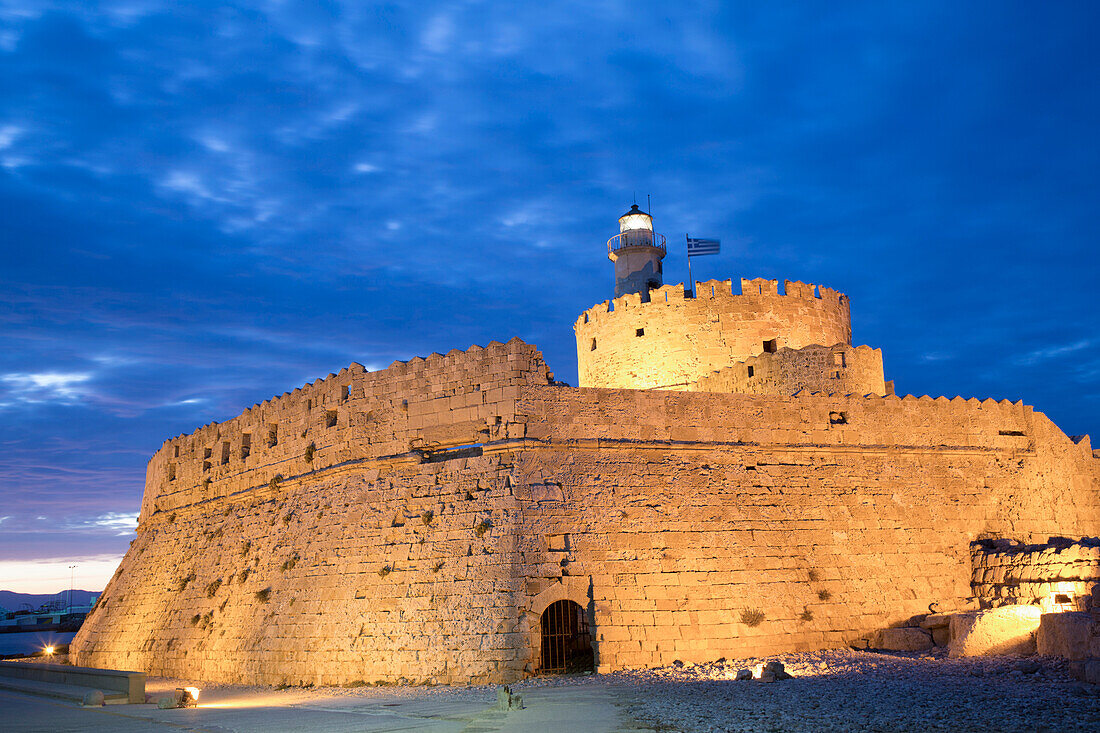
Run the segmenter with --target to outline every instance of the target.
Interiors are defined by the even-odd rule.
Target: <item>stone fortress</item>
[[[250,408],[237,417],[166,441],[149,463],[137,537],[71,648],[76,663],[212,681],[275,684],[506,682],[541,672],[589,668],[604,671],[843,646],[875,635],[931,608],[965,608],[976,597],[1027,593],[1026,601],[1050,604],[1051,582],[1014,583],[1009,559],[994,559],[980,547],[1027,547],[1052,535],[1100,535],[1100,453],[1021,402],[898,396],[884,379],[881,351],[851,344],[849,298],[824,286],[761,279],[663,286],[664,240],[635,205],[607,246],[616,271],[616,298],[585,311],[575,322],[580,388],[557,383],[536,348],[517,340],[417,358],[372,373],[357,364]],[[1058,585],[1057,603],[1071,605],[1098,563],[1090,562],[1075,583]]]

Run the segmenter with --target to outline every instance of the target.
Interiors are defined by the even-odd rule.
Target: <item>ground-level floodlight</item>
[[[183,687],[175,688],[174,695],[162,697],[158,701],[158,707],[162,709],[196,707],[198,698],[200,693],[199,689],[195,687]]]

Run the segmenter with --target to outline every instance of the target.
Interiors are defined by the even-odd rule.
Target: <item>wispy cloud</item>
[[[1016,361],[1021,364],[1029,365],[1048,360],[1064,357],[1089,348],[1093,346],[1093,341],[1085,339],[1072,343],[1038,349],[1021,356]]]
[[[92,373],[83,373],[42,372],[44,373],[11,373],[0,375],[0,382],[5,388],[0,394],[0,400],[6,392],[8,400],[27,403],[60,402],[71,403],[89,395],[89,382],[92,378]]]

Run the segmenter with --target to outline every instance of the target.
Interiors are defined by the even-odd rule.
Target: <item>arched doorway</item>
[[[591,637],[584,609],[578,604],[569,600],[560,600],[550,604],[541,616],[541,655],[540,672],[545,674],[558,673],[573,673],[594,671],[594,656]]]

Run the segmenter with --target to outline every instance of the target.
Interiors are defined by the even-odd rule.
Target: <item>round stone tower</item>
[[[666,252],[664,236],[654,232],[651,216],[634,204],[628,212],[619,218],[620,233],[608,239],[608,257],[615,265],[615,298],[632,293],[640,294],[643,302],[650,302],[649,291],[661,287],[663,283],[662,262]]]

